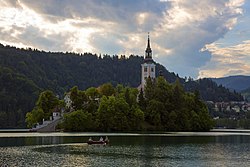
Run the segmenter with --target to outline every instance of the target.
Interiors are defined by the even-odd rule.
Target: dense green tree
[[[105,95],[103,96],[102,96],[98,110],[98,119],[100,123],[100,127],[102,130],[109,131],[113,128],[114,124],[114,120],[113,118],[115,111],[114,105],[115,99],[115,97],[114,96],[106,97]]]
[[[154,100],[150,100],[145,112],[145,120],[151,124],[156,126],[160,126],[161,124],[161,111],[165,110],[164,109],[164,107],[163,103],[153,99]]]
[[[84,91],[78,90],[78,87],[76,86],[71,89],[70,90],[70,98],[72,101],[72,105],[74,110],[77,111],[75,110],[80,110],[86,108],[86,106],[88,99]]]
[[[178,131],[179,130],[178,125],[176,122],[177,118],[177,115],[175,111],[171,111],[169,115],[169,121],[167,125],[166,130],[171,131]]]
[[[128,103],[126,102],[124,98],[115,98],[114,108],[115,110],[113,117],[114,121],[114,125],[113,129],[116,130],[120,131],[125,130],[127,130],[129,127],[128,118],[129,108],[130,108]],[[113,108],[112,105],[111,107]]]
[[[145,110],[146,108],[146,101],[144,97],[144,94],[142,89],[140,89],[140,92],[138,96],[138,103],[141,109],[141,110]]]
[[[5,125],[7,121],[7,116],[6,112],[0,112],[0,128],[3,128]]]
[[[49,118],[52,114],[52,113],[55,109],[55,108],[59,106],[60,102],[58,98],[56,97],[52,91],[48,90],[45,91],[40,94],[38,99],[36,103],[36,108],[38,108],[42,110],[43,110],[44,114],[44,119],[49,119]]]
[[[144,129],[143,127],[144,119],[145,121],[144,116],[144,112],[137,106],[132,106],[128,114],[128,118],[129,130],[140,130]]]
[[[107,83],[102,85],[99,87],[100,94],[106,96],[110,96],[114,95],[115,91],[115,90],[112,84],[111,83]]]
[[[91,87],[87,89],[86,92],[85,91],[87,97],[91,100],[97,100],[95,99],[100,98],[100,94],[97,89],[98,88],[92,87]]]
[[[145,90],[145,98],[147,101],[147,102],[154,99],[155,93],[155,84],[154,80],[153,80],[149,77],[148,79],[147,77],[146,84],[144,92]]]
[[[95,129],[97,126],[96,121],[95,123],[92,116],[93,115],[83,110],[78,110],[67,114],[65,114],[64,119],[63,126],[66,131],[89,131]]]
[[[26,119],[25,120],[27,124],[27,127],[31,127],[36,124],[40,122],[42,122],[43,118],[44,120],[48,120],[52,115],[52,112],[58,109],[59,108],[64,106],[64,102],[60,101],[54,94],[52,91],[48,90],[46,90],[40,94],[38,99],[36,103],[36,105],[32,111],[27,113],[26,115]]]
[[[45,116],[44,110],[43,109],[39,107],[35,107],[32,111],[27,113],[26,115],[26,119],[27,127],[31,128],[32,127],[38,123],[42,122]]]

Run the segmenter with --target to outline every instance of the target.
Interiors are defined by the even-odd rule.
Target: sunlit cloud
[[[250,61],[249,57],[250,53],[250,40],[246,41],[242,43],[234,46],[225,47],[221,47],[220,44],[213,44],[207,45],[205,49],[212,53],[212,57],[211,62],[202,68],[201,69],[199,73],[199,77],[218,77],[234,75],[250,75]]]

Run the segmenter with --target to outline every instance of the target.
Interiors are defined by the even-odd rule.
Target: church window
[[[154,68],[151,68],[151,72],[154,72]]]
[[[147,67],[144,67],[144,72],[147,72]]]

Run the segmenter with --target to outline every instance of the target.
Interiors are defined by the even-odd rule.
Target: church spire
[[[149,31],[148,34],[148,41],[147,48],[151,49],[150,46],[150,42]]]
[[[152,50],[150,46],[150,40],[149,31],[148,33],[148,40],[147,47],[145,51],[145,59],[152,59]]]
[[[150,45],[150,37],[148,32],[148,37],[147,46],[145,52],[145,56],[143,64],[141,64],[141,75],[142,73],[141,78],[141,86],[142,90],[144,90],[144,86],[145,88],[147,78],[152,78],[150,79],[154,80],[156,76],[155,73],[155,65],[156,67],[154,60],[152,58],[152,51]]]

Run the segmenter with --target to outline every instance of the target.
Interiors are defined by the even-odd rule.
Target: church
[[[141,65],[141,85],[138,87],[143,90],[144,90],[146,83],[147,78],[155,79],[156,75],[155,74],[155,68],[156,66],[154,60],[152,58],[152,50],[150,46],[150,38],[148,33],[148,37],[147,46],[145,52],[144,62]]]

